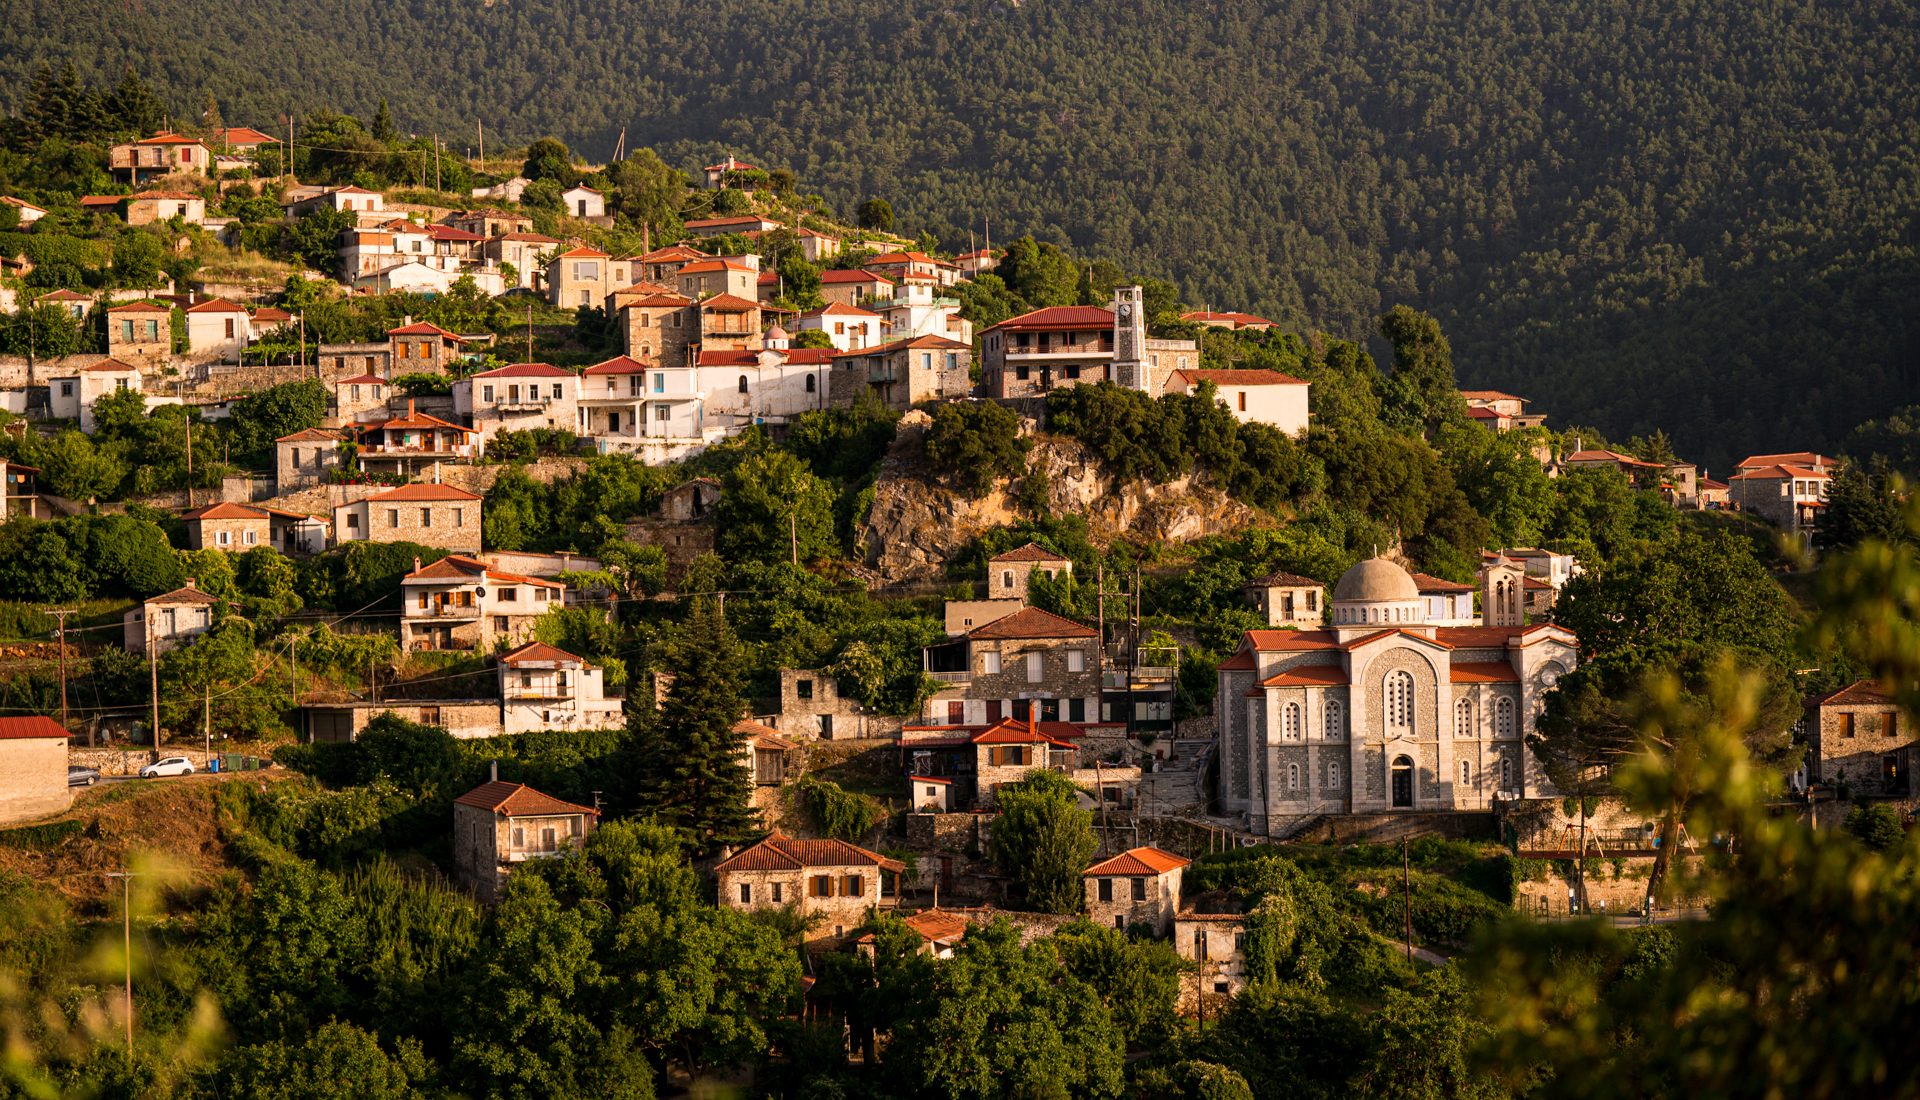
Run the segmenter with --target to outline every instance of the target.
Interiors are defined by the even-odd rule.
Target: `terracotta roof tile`
[[[1518,673],[1506,662],[1453,662],[1450,667],[1450,680],[1454,683],[1518,683],[1520,678]]]
[[[1069,560],[1064,556],[1048,550],[1031,541],[1022,546],[993,557],[989,561],[996,562],[1065,562]]]
[[[1262,682],[1262,688],[1282,687],[1337,686],[1349,684],[1350,680],[1345,668],[1335,665],[1302,665],[1284,670]]]
[[[649,368],[647,364],[625,355],[621,355],[586,368],[582,373],[589,376],[616,375],[640,373]]]
[[[1277,371],[1260,369],[1191,369],[1173,372],[1193,386],[1203,382],[1211,382],[1217,385],[1309,385],[1306,381]]]
[[[1284,571],[1277,571],[1248,582],[1245,587],[1252,588],[1283,587],[1322,587],[1322,583],[1314,579]]]
[[[45,716],[9,716],[0,718],[0,740],[13,740],[67,738],[71,735],[55,721]]]
[[[828,839],[800,839],[788,837],[777,832],[716,865],[714,871],[793,870],[849,866],[874,866],[897,872],[904,870],[902,863],[844,841]]]
[[[538,816],[579,813],[599,817],[599,812],[590,807],[569,803],[545,794],[523,784],[506,781],[493,781],[481,785],[453,800],[456,804],[474,807],[507,817]]]
[[[573,372],[544,363],[527,362],[513,364],[476,374],[471,377],[480,378],[529,377],[542,377],[569,378],[574,376]]]
[[[214,504],[203,506],[182,514],[182,520],[268,519],[266,512],[231,502],[220,502]]]
[[[1191,861],[1155,847],[1144,846],[1134,848],[1095,864],[1082,873],[1086,876],[1129,875],[1157,875],[1187,867]]]
[[[450,485],[431,483],[417,483],[399,487],[390,491],[368,498],[368,501],[382,503],[420,501],[476,501],[484,499],[477,495]]]
[[[978,628],[966,635],[972,639],[1043,639],[1090,638],[1096,636],[1096,632],[1082,623],[1036,608],[1028,607]]]
[[[994,326],[987,331],[1006,331],[1066,329],[1111,329],[1114,320],[1112,312],[1104,307],[1084,306],[1043,307],[1014,317]]]
[[[539,642],[530,642],[503,655],[499,659],[500,664],[510,667],[538,664],[558,664],[569,663],[585,665],[584,659],[552,646]]]
[[[1860,680],[1816,700],[1814,705],[1886,705],[1892,702],[1892,696],[1882,686],[1867,680]]]

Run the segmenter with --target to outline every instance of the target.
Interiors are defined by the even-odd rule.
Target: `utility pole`
[[[194,509],[193,466],[191,432],[191,416],[183,417],[186,439],[185,452],[187,471],[187,482],[186,489],[188,510]],[[176,393],[182,400],[182,408],[185,413],[183,394],[184,380],[176,379]]]
[[[789,517],[790,521],[790,534],[791,562],[796,568],[798,563],[797,546],[797,503],[790,507]]]
[[[530,299],[527,306],[527,333],[526,337],[527,351],[527,362],[533,362],[533,307]]]
[[[121,879],[123,883],[123,937],[125,988],[125,1013],[126,1053],[128,1065],[132,1066],[134,1055],[133,1031],[134,1025],[133,999],[131,973],[130,900],[130,883],[135,874],[131,872],[107,872],[104,877]]]
[[[54,609],[50,613],[56,617],[59,623],[57,633],[58,659],[61,693],[61,725],[63,729],[69,728],[68,685],[66,660],[65,621],[67,616],[73,613],[71,609]],[[91,732],[88,747],[92,747]]]
[[[146,647],[149,659],[150,673],[151,715],[150,740],[150,761],[158,759],[158,740],[160,728],[159,717],[159,698],[157,672],[157,655],[153,633],[152,614],[149,610],[142,613],[145,620]]]
[[[433,139],[434,145],[434,190],[438,193],[441,189],[441,180],[440,163],[441,143],[436,133]]]
[[[289,653],[291,669],[290,680],[290,701],[293,707],[298,708],[297,637],[290,637],[289,644]]]
[[[484,127],[482,121],[477,120],[476,125],[478,141],[478,159],[480,163],[480,169],[484,171],[485,162],[484,151]]]
[[[1409,962],[1413,957],[1412,933],[1409,840],[1404,834],[1402,839],[1403,853],[1403,888],[1405,923],[1406,952]]]
[[[210,685],[203,685],[203,735],[208,767],[211,768],[212,755],[211,750],[210,692]]]

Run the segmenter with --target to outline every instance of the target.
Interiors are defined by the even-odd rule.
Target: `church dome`
[[[1342,575],[1335,588],[1333,599],[1339,602],[1376,603],[1407,601],[1419,601],[1421,597],[1415,581],[1405,569],[1384,558],[1376,557],[1359,562]]]
[[[784,341],[790,339],[790,334],[781,326],[776,324],[765,333],[765,338],[770,341]]]

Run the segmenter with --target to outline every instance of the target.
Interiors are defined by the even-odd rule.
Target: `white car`
[[[187,757],[168,757],[140,768],[138,775],[142,778],[147,778],[192,775],[196,770],[192,762]]]

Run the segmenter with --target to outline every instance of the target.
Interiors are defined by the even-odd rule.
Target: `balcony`
[[[509,397],[493,402],[492,406],[497,412],[539,412],[551,407],[556,399],[536,396],[526,396],[522,397]]]
[[[571,689],[554,686],[514,687],[503,689],[502,698],[509,702],[545,702],[570,701],[573,697]]]
[[[1006,357],[1010,360],[1045,361],[1113,355],[1114,349],[1111,340],[1067,344],[1055,343],[1023,347],[1016,345],[1007,348]]]
[[[430,619],[447,621],[460,620],[472,620],[481,618],[483,613],[477,605],[464,606],[450,604],[430,606],[424,609],[417,606],[407,608],[404,614],[405,619]]]
[[[951,684],[959,684],[970,683],[974,675],[969,671],[927,671],[926,675],[937,682]]]

